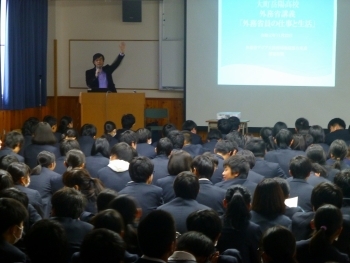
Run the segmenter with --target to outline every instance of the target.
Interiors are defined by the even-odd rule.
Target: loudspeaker
[[[142,0],[123,0],[122,3],[122,12],[123,22],[141,22],[142,20]]]

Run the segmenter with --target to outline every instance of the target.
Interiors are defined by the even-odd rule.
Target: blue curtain
[[[7,23],[6,27],[7,37],[7,41],[5,44],[5,64],[3,104],[3,109],[22,109],[46,105],[46,69],[47,47],[48,2],[48,0],[7,0]]]

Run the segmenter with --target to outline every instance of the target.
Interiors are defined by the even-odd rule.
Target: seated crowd
[[[42,122],[35,118],[29,118],[24,124],[21,132],[13,130],[7,134],[0,151],[0,263],[20,262],[37,263],[107,263],[206,262],[245,263],[272,262],[276,263],[337,262],[350,262],[350,133],[345,128],[345,122],[337,117],[328,123],[329,134],[325,135],[321,126],[312,125],[304,118],[297,119],[292,131],[282,122],[278,122],[271,128],[265,127],[260,130],[260,137],[240,134],[240,119],[234,117],[218,120],[218,129],[211,129],[205,143],[197,133],[197,125],[193,120],[186,120],[180,131],[172,124],[163,125],[162,138],[152,144],[152,133],[146,128],[131,130],[136,120],[132,114],[125,114],[122,118],[122,130],[111,121],[105,121],[103,136],[96,138],[97,130],[93,124],[83,124],[80,133],[73,129],[73,120],[65,115],[58,124],[55,117],[46,116]]]

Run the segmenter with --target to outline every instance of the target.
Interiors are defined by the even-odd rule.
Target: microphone
[[[97,78],[100,72],[101,72],[101,68],[100,67],[96,67],[95,77],[96,76]]]

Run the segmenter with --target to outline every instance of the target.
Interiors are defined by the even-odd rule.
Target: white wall
[[[122,22],[122,1],[116,1],[111,2],[99,0],[100,1],[49,1],[49,22],[48,45],[48,95],[52,96],[54,91],[53,87],[54,83],[53,75],[54,71],[53,47],[55,38],[57,40],[58,70],[58,96],[77,96],[83,89],[69,89],[69,39],[120,40],[159,40],[159,1],[142,1],[142,23],[126,23]],[[147,97],[170,98],[183,98],[183,92],[178,92],[151,90],[140,90],[140,92],[145,92]],[[116,53],[119,52],[119,47],[116,47]],[[89,57],[93,54],[85,54]],[[129,73],[132,74],[132,68]]]

